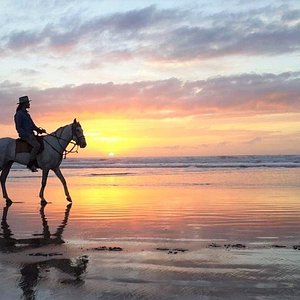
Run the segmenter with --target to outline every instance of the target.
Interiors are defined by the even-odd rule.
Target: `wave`
[[[133,175],[137,173],[121,172],[122,173],[118,172],[116,173],[92,173],[87,176],[124,176]]]
[[[300,156],[296,155],[287,155],[283,156],[279,155],[277,156],[233,156],[187,157],[175,157],[131,158],[117,158],[102,160],[104,159],[85,159],[65,161],[64,160],[63,167],[68,168],[127,168],[131,169],[136,168],[199,168],[205,169],[210,168],[300,168]]]
[[[198,169],[235,168],[241,169],[244,168],[300,168],[300,155],[266,155],[256,156],[252,155],[250,156],[244,155],[246,156],[217,156],[197,157],[193,156],[189,157],[148,157],[144,158],[140,157],[136,158],[111,158],[107,159],[87,158],[75,158],[63,160],[62,164],[62,168],[69,169],[83,169],[81,168],[98,169],[107,168],[112,169],[114,168],[119,169],[166,168]],[[131,172],[125,172],[121,174],[116,172],[116,175],[130,175]],[[14,166],[14,170],[20,168],[20,166]],[[97,173],[93,173],[93,176],[97,176]],[[101,173],[100,176],[107,175]]]

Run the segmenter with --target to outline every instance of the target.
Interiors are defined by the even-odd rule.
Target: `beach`
[[[208,300],[300,300],[300,0],[227,1],[185,0],[180,1],[143,0],[1,1],[0,5],[0,51],[1,59],[0,82],[0,155],[2,198],[0,208],[0,300]]]
[[[9,208],[3,203],[0,243],[1,299],[243,299],[299,299],[300,255],[300,156],[250,157],[237,157],[118,159],[66,159],[61,166],[73,200],[72,204],[66,201],[61,184],[53,174],[49,177],[45,193],[47,206],[41,206],[38,196],[42,174],[34,174],[20,166],[15,166],[7,182],[7,188],[13,203]]]

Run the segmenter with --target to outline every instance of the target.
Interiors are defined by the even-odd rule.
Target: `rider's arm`
[[[24,118],[22,114],[18,113],[15,116],[15,121],[16,129],[19,134],[19,136],[25,137],[26,135],[27,137],[27,133],[24,129],[23,126],[23,122]]]
[[[45,132],[45,130],[36,126],[29,114],[28,114],[30,118],[30,120],[32,124],[32,129],[36,131],[36,132],[40,134]]]
[[[34,130],[38,133],[40,134],[45,132],[44,131],[44,130],[36,126],[35,126]]]
[[[37,133],[42,134],[42,133],[46,133],[46,130],[40,127],[35,127],[35,129],[34,129]]]

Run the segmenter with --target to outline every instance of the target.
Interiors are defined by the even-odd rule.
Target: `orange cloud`
[[[33,99],[33,110],[38,118],[61,119],[69,119],[75,116],[93,118],[131,118],[160,119],[209,114],[220,115],[246,115],[300,112],[300,72],[293,73],[283,73],[278,75],[270,74],[246,74],[235,76],[213,78],[199,81],[184,81],[174,78],[166,80],[134,82],[135,83],[116,84],[111,82],[94,84],[72,85],[41,90],[36,88],[24,88],[17,84],[3,83],[0,87],[0,100],[4,109],[0,112],[2,123],[11,122],[11,111],[20,95],[27,94]]]

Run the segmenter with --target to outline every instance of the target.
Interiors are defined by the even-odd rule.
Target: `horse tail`
[[[15,139],[11,138],[0,138],[0,170],[2,170],[5,164],[10,161],[14,161],[15,157]]]

